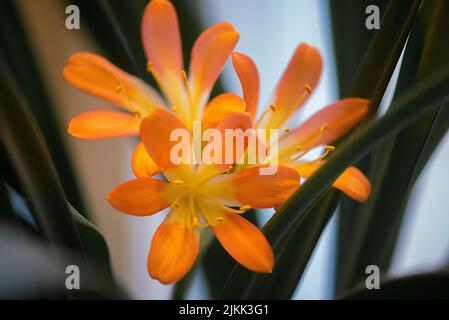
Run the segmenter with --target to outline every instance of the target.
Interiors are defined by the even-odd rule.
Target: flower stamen
[[[242,207],[238,209],[234,209],[223,204],[216,199],[211,197],[212,198],[207,198],[211,201],[218,207],[224,211],[226,212],[238,214],[242,214],[251,208],[248,206],[242,206]]]
[[[265,117],[271,112],[275,112],[276,111],[276,107],[275,106],[271,104],[261,115],[255,124],[256,129],[257,128]]]
[[[122,79],[119,77],[117,77],[119,84],[115,90],[120,96],[121,98],[124,102],[127,108],[132,112],[139,118],[143,117],[142,116],[140,112],[135,108],[131,102],[130,102],[125,90],[125,86],[123,83]]]

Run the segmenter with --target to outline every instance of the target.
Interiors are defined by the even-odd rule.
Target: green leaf
[[[449,299],[449,273],[447,269],[429,273],[423,273],[392,279],[381,279],[380,284],[380,289],[378,290],[373,289],[371,290],[366,289],[365,283],[361,283],[344,295],[343,294],[342,299],[349,300],[376,300],[401,299],[414,300],[445,299]]]
[[[356,231],[353,235],[352,247],[347,248],[348,255],[346,269],[346,286],[350,286],[366,276],[364,272],[366,265],[375,264],[383,271],[388,270],[396,244],[411,189],[425,164],[449,127],[449,110],[443,106],[436,106],[435,110],[411,124],[380,149],[373,164],[371,177],[374,177],[372,198],[360,207],[355,213],[360,216],[355,225]],[[448,62],[449,45],[445,38],[448,25],[448,17],[449,7],[447,1],[433,1],[424,3],[422,18],[417,28],[424,29],[424,33],[417,30],[412,34],[404,59],[403,69],[406,74],[410,73],[410,67],[416,65],[417,71],[416,76],[412,77],[406,75],[399,78],[400,84],[398,94],[422,81],[427,76]]]
[[[379,119],[363,126],[359,131],[352,134],[341,144],[339,148],[315,174],[306,181],[280,209],[278,213],[272,217],[263,229],[264,232],[276,253],[292,232],[296,232],[303,222],[312,208],[338,177],[348,166],[356,162],[371,151],[374,147],[421,116],[432,110],[435,104],[447,97],[446,89],[449,84],[449,66],[439,70],[436,74],[429,77],[419,85],[397,99],[392,110]],[[231,298],[248,298],[248,290],[256,290],[251,285],[259,277],[265,277],[255,274],[239,277],[245,272],[238,266],[224,291],[224,297]],[[249,288],[240,292],[243,277],[243,287]]]
[[[112,271],[108,246],[104,238],[95,225],[85,218],[74,208],[69,204],[68,204],[81,239],[82,244],[84,248],[87,259],[91,265],[90,279],[96,284],[95,286],[103,296],[111,298],[126,298],[127,294],[120,289],[117,285],[117,283]]]
[[[356,97],[364,97],[370,100],[370,112],[367,119],[373,118],[383,97],[399,58],[417,14],[421,1],[410,1],[406,3],[391,0],[384,14],[380,29],[373,38],[349,92],[349,96]],[[344,277],[347,270],[348,248],[353,242],[351,235],[356,232],[355,225],[360,217],[357,213],[360,204],[343,196],[340,208],[338,223],[338,231],[336,283],[336,292],[340,291],[345,281]],[[355,165],[366,173],[370,162],[369,155]],[[346,77],[339,76],[340,88],[344,88],[340,81],[348,81],[348,74],[339,68],[339,73]],[[343,51],[337,59],[347,59]],[[335,33],[336,41],[342,36]],[[343,96],[348,92],[340,90]]]
[[[248,272],[241,271],[238,280],[233,281],[236,287],[230,297],[259,298],[275,298],[286,299],[290,298],[297,286],[311,255],[314,250],[324,228],[330,220],[340,198],[340,192],[332,191],[323,197],[321,201],[312,208],[307,209],[307,217],[287,237],[286,244],[276,250],[276,266],[271,275],[254,277]],[[391,5],[385,15],[381,30],[372,43],[368,52],[364,59],[352,90],[360,92],[357,96],[373,98],[371,108],[377,108],[376,102],[383,93],[398,59],[417,10],[417,2],[411,2],[409,6],[405,8],[403,6],[399,9],[398,5]],[[374,68],[370,60],[374,56],[384,68]],[[348,66],[352,61],[350,56],[340,64],[340,68]],[[345,12],[335,16],[335,19],[349,20]],[[360,16],[353,23],[364,23]],[[367,35],[361,35],[359,39],[365,39]],[[366,83],[361,87],[360,82]],[[248,282],[247,278],[250,278],[252,282]],[[356,48],[356,53],[361,48]],[[238,292],[243,292],[240,296]]]
[[[45,138],[49,151],[62,182],[64,190],[69,200],[82,210],[86,214],[85,208],[77,181],[73,169],[71,160],[68,155],[63,139],[63,134],[66,130],[61,128],[58,122],[56,110],[46,91],[40,71],[31,46],[29,42],[17,9],[14,1],[8,0],[0,2],[0,54],[3,66],[9,69],[11,81],[15,81],[16,85],[20,88],[24,96],[28,103],[28,106],[33,113],[40,128]]]
[[[60,182],[42,135],[25,102],[7,79],[6,75],[0,68],[0,138],[3,145],[18,177],[25,194],[33,210],[37,224],[46,238],[55,244],[64,245],[82,251],[78,235],[73,223]]]
[[[384,16],[385,9],[387,5],[388,1],[384,0],[348,0],[344,1],[328,0],[332,23],[332,34],[336,61],[339,91],[341,97],[347,97],[351,89],[351,85],[354,81],[358,69],[374,35],[376,34],[377,30],[369,30],[364,27],[367,16],[365,12],[366,8],[370,5],[375,5],[379,8],[381,16]]]

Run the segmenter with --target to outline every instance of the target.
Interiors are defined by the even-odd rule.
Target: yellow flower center
[[[213,226],[222,221],[225,212],[229,212],[237,214],[242,214],[251,207],[246,205],[236,209],[224,204],[226,196],[230,197],[233,188],[230,180],[226,176],[231,170],[217,171],[213,165],[198,166],[190,165],[182,165],[166,175],[173,176],[167,188],[162,192],[161,196],[171,204],[172,211],[178,221],[182,221],[188,228]]]

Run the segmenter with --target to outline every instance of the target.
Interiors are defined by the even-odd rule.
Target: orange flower
[[[143,44],[148,60],[147,70],[152,73],[166,99],[162,98],[156,91],[142,81],[120,69],[102,57],[91,53],[77,53],[70,57],[68,65],[63,72],[65,79],[74,86],[88,93],[103,99],[125,109],[128,113],[111,110],[94,110],[83,113],[75,117],[70,121],[68,133],[76,137],[86,139],[97,139],[138,135],[141,120],[145,118],[153,108],[171,107],[189,130],[194,120],[200,120],[214,84],[239,39],[239,33],[228,23],[218,23],[205,30],[197,39],[192,49],[189,71],[189,75],[184,71],[181,41],[176,11],[168,0],[152,0],[147,6],[143,15],[142,26],[142,36]],[[223,94],[212,101],[211,106],[216,111],[205,120],[212,125],[217,123],[227,115],[232,112],[245,110],[245,103],[237,96],[230,94]],[[133,153],[133,172],[139,177],[151,176],[160,171],[155,162],[147,155],[143,146],[139,144]]]
[[[140,216],[152,215],[166,208],[171,208],[163,223],[158,228],[153,238],[148,258],[148,269],[151,276],[165,284],[176,282],[188,272],[197,257],[199,245],[199,228],[204,227],[211,227],[216,237],[231,256],[248,269],[256,272],[271,273],[274,263],[274,257],[271,247],[260,230],[239,215],[251,208],[270,208],[279,206],[296,190],[300,182],[299,174],[293,169],[286,167],[279,167],[275,175],[260,175],[258,166],[247,168],[233,174],[229,168],[223,171],[219,165],[198,165],[186,164],[174,165],[170,160],[170,153],[175,142],[170,141],[170,134],[176,129],[186,129],[186,125],[170,111],[159,108],[151,110],[141,125],[141,138],[148,153],[158,167],[163,169],[163,173],[168,182],[151,178],[142,178],[129,181],[116,187],[106,198],[117,209],[128,214]],[[218,126],[233,129],[238,127],[245,129],[253,127],[249,114],[245,113],[233,113],[225,118]],[[153,143],[157,139],[158,144]]]
[[[261,115],[255,123],[255,128],[278,129],[283,131],[276,142],[278,147],[278,164],[293,168],[304,178],[310,177],[324,161],[325,156],[335,148],[331,146],[326,146],[326,151],[322,157],[310,162],[301,161],[302,157],[315,147],[333,142],[358,124],[365,116],[368,110],[369,100],[355,98],[343,99],[321,110],[296,129],[291,130],[285,125],[306,102],[314,90],[320,78],[322,67],[322,59],[318,50],[306,44],[301,44],[297,48],[277,86],[268,108]],[[246,104],[246,109],[255,119],[259,96],[259,76],[256,66],[249,56],[239,53],[233,53],[233,65],[240,80]],[[349,167],[336,181],[333,185],[357,201],[366,201],[371,191],[370,181],[357,168]]]

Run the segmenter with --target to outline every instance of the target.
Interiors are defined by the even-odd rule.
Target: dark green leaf
[[[85,208],[73,169],[71,160],[68,155],[63,139],[63,134],[65,130],[61,128],[57,120],[56,109],[47,95],[45,86],[36,60],[21,21],[14,1],[10,0],[0,1],[0,54],[3,67],[7,67],[10,72],[10,79],[15,82],[22,92],[30,107],[43,134],[51,156],[55,164],[58,175],[61,179],[63,188],[69,200],[82,210],[86,214]]]
[[[348,166],[359,160],[385,139],[398,132],[413,121],[432,110],[435,104],[447,97],[446,89],[449,84],[449,67],[445,67],[412,90],[408,91],[394,103],[394,108],[381,118],[366,125],[357,132],[353,133],[341,144],[339,148],[319,170],[303,184],[281,208],[277,214],[271,218],[263,230],[276,252],[281,248],[283,242],[287,240],[289,235],[300,227],[310,210],[338,177]],[[248,290],[254,289],[251,285],[260,275],[254,274],[241,277],[237,274],[244,274],[243,268],[238,267],[234,273],[234,279],[231,278],[224,292],[224,297],[241,298],[248,298]],[[245,286],[250,289],[241,291],[241,285],[242,277]]]
[[[238,280],[234,280],[235,288],[229,296],[233,297],[258,298],[279,298],[286,299],[291,297],[326,224],[330,219],[338,203],[339,193],[334,191],[323,197],[321,201],[312,207],[305,210],[307,218],[286,236],[285,244],[276,251],[276,266],[272,274],[267,276],[252,276],[246,271],[239,272]],[[376,109],[390,78],[400,54],[418,7],[418,1],[410,3],[406,8],[397,4],[390,6],[385,16],[381,30],[374,39],[364,59],[356,79],[355,85],[351,91],[358,92],[357,96],[372,98],[371,108]],[[370,60],[376,55],[376,61],[382,64],[382,68],[374,67]],[[352,23],[364,23],[359,14],[357,19]],[[345,60],[340,66],[344,67],[351,61]],[[342,13],[334,19],[343,19]],[[365,40],[366,34],[359,37]],[[242,294],[238,295],[239,290]]]
[[[449,125],[447,108],[441,106],[434,111],[416,121],[407,127],[380,149],[373,164],[372,172],[373,182],[373,196],[367,203],[363,204],[355,214],[360,216],[355,225],[356,231],[353,235],[352,246],[346,248],[348,259],[346,267],[346,286],[353,284],[365,277],[364,271],[367,264],[377,264],[384,272],[388,269],[397,241],[401,224],[410,192],[419,174],[446,131]],[[446,37],[449,7],[447,1],[433,1],[424,3],[422,21],[415,27],[420,28],[412,34],[404,59],[403,69],[406,74],[399,78],[398,94],[403,93],[405,88],[415,85],[421,81],[427,76],[448,62],[449,46]],[[418,68],[415,78],[409,76],[411,67]],[[424,35],[420,30],[424,24]],[[420,56],[422,46],[422,59]]]
[[[7,80],[6,74],[0,68],[0,139],[13,165],[22,187],[35,215],[35,219],[42,233],[51,243],[66,246],[78,251],[83,252],[79,237],[71,216],[60,182],[41,133],[24,101]]]
[[[417,274],[394,279],[381,279],[380,284],[380,289],[378,290],[373,289],[371,290],[366,289],[365,284],[360,284],[342,297],[342,299],[351,300],[363,300],[408,299],[412,300],[445,299],[445,300],[449,298],[449,274],[448,270],[442,270],[437,272]]]

